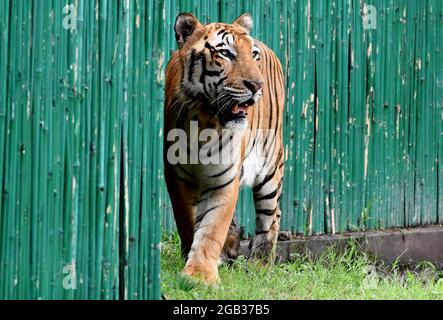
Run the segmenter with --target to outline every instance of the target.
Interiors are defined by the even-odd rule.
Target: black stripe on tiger
[[[221,172],[214,175],[208,177],[209,179],[216,178],[220,177],[225,174],[229,171],[234,167],[234,164],[233,164],[230,166],[225,170]]]
[[[226,77],[222,77],[216,84],[217,88],[221,85],[222,85],[224,81],[228,79],[228,77],[224,76]]]
[[[222,41],[225,41],[226,36],[230,34],[227,32],[225,32],[222,36]],[[228,43],[229,45],[229,41],[227,41]]]
[[[181,171],[187,176],[190,178],[194,179],[195,177],[195,176],[186,171],[181,165],[180,163],[177,163],[176,166]]]
[[[277,210],[277,208],[273,209],[271,209],[267,210],[269,209],[256,210],[256,214],[258,215],[262,215],[269,216],[269,217],[274,215],[274,214]]]
[[[266,234],[270,232],[270,230],[265,230],[263,231],[256,231],[255,234],[257,235]]]
[[[202,214],[198,215],[195,220],[195,224],[196,224],[200,223],[203,219],[208,213],[217,209],[223,206],[219,205],[217,205],[207,210]]]
[[[230,135],[226,137],[222,133],[219,138],[219,153],[222,154],[223,150],[226,146],[231,146],[232,141],[234,136]],[[223,139],[224,138],[226,139]]]
[[[232,183],[234,182],[237,177],[237,173],[232,179],[225,183],[224,184],[213,187],[206,189],[201,193],[201,197],[202,197],[206,194],[210,192],[216,191],[222,189],[226,187]]]
[[[191,53],[189,65],[188,77],[188,81],[193,83],[193,79],[194,69],[196,65],[197,59],[196,51],[194,48]]]
[[[259,184],[253,188],[253,192],[255,193],[261,190],[264,186],[267,183],[274,178],[275,174],[276,174],[277,168],[275,168],[273,172],[265,177],[263,181]]]
[[[280,180],[280,182],[277,187],[274,191],[262,196],[258,197],[257,198],[254,194],[254,200],[256,201],[269,200],[275,198],[278,194],[282,185],[282,180]]]
[[[211,57],[214,61],[214,57],[215,55],[218,51],[211,45],[207,42],[205,44],[205,48],[206,48],[210,51]]]
[[[190,184],[190,181],[189,181],[182,177],[174,170],[173,172],[175,176],[176,176],[178,180],[186,184]]]
[[[270,193],[266,195],[259,197],[254,197],[255,202],[256,201],[269,200],[275,198],[277,195],[279,190],[277,187],[277,189]]]
[[[276,163],[275,161],[274,174],[278,167],[279,170],[280,168],[278,165],[282,158],[283,154],[283,149],[280,149],[280,151]],[[265,163],[263,164],[262,171],[267,167],[269,163],[267,162],[270,161],[272,159],[274,159],[274,157],[268,157],[268,152],[266,155],[267,157]]]

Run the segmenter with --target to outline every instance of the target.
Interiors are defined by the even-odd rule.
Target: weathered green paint
[[[218,21],[231,22],[243,12],[251,12],[255,21],[254,36],[269,45],[280,58],[286,71],[287,99],[285,118],[286,171],[282,205],[282,228],[303,234],[342,232],[347,230],[411,226],[443,222],[443,3],[439,0],[374,0],[365,2],[377,8],[377,29],[368,31],[363,28],[361,12],[364,0],[261,0],[255,1],[213,0],[126,0],[0,1],[0,299],[136,299],[160,297],[159,263],[160,223],[167,231],[175,228],[162,175],[162,115],[164,68],[175,45],[173,26],[177,13],[185,11],[192,12],[203,22]],[[253,234],[255,217],[250,192],[245,190],[238,204],[237,213],[246,234]],[[70,31],[63,29],[64,6],[72,2],[78,9],[77,29]],[[73,263],[77,268],[77,290],[63,289],[64,268]]]
[[[63,29],[64,8],[68,1],[17,1],[1,0],[0,8],[0,190],[0,298],[63,299],[135,299],[160,298],[159,267],[161,204],[166,203],[166,193],[161,191],[161,145],[153,142],[161,139],[162,91],[165,44],[163,13],[164,1],[73,1],[78,11],[76,31]],[[70,263],[76,266],[77,290],[66,290],[63,285]]]

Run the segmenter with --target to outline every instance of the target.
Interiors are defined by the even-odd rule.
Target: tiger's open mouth
[[[246,118],[247,114],[247,109],[255,103],[254,99],[250,99],[241,103],[237,103],[233,105],[227,113],[229,113],[228,115],[229,121],[232,120],[241,119]]]

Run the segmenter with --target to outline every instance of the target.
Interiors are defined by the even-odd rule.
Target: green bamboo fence
[[[0,5],[0,136],[0,179],[1,183],[0,214],[0,299],[143,299],[160,297],[159,273],[160,229],[161,205],[167,202],[165,190],[161,191],[161,145],[154,141],[161,141],[162,91],[165,42],[163,13],[164,1],[17,1],[1,0]],[[65,29],[63,21],[69,14],[62,11],[70,3],[77,8],[76,30]]]
[[[193,12],[202,22],[219,21],[231,22],[243,12],[251,12],[255,21],[254,36],[272,47],[282,61],[286,74],[287,100],[285,118],[286,173],[282,203],[282,228],[302,235],[443,223],[443,2],[439,0],[260,0],[254,1],[214,0],[68,0],[0,1],[0,299],[158,299],[160,295],[160,259],[161,223],[166,231],[174,230],[171,208],[162,177],[162,109],[165,66],[172,50],[176,48],[173,26],[177,14],[184,11]],[[250,192],[244,190],[236,212],[246,235],[253,233],[255,219]],[[375,29],[364,29],[362,14],[365,3],[376,8],[377,25]],[[71,4],[77,8],[76,30],[63,27],[65,5]]]

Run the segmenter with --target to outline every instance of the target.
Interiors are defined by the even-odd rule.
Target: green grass
[[[281,299],[439,299],[443,299],[443,274],[437,270],[429,263],[424,263],[414,270],[402,270],[395,266],[386,267],[359,250],[357,244],[351,243],[345,252],[337,253],[333,247],[323,254],[321,258],[315,260],[307,257],[295,257],[294,262],[263,267],[258,261],[248,261],[241,257],[231,266],[223,266],[219,267],[221,283],[218,287],[207,287],[201,284],[195,283],[179,274],[185,263],[180,254],[180,248],[177,236],[165,238],[162,249],[162,291],[165,299],[211,299],[215,300],[224,299],[242,300]]]

